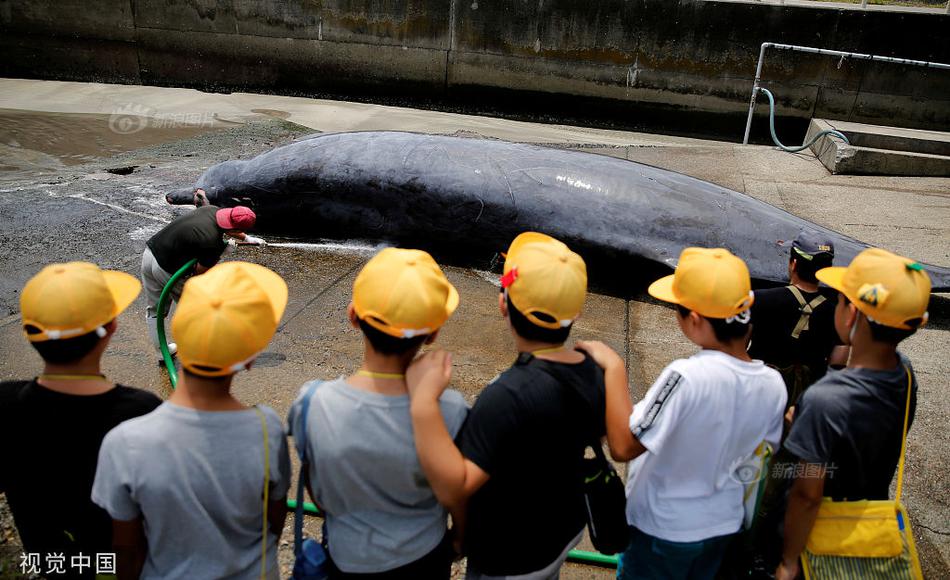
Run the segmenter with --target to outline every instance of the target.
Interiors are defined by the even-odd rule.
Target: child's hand
[[[615,367],[624,368],[624,361],[615,351],[601,341],[577,341],[575,345],[575,349],[585,352],[600,366],[606,371]]]
[[[406,374],[406,381],[411,399],[424,398],[438,400],[441,395],[447,387],[451,378],[451,354],[443,349],[437,349],[424,354],[413,361],[408,368]]]

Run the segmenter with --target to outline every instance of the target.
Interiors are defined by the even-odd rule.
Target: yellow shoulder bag
[[[802,567],[806,580],[822,580],[829,579],[844,580],[872,578],[883,580],[924,580],[908,516],[901,500],[912,382],[910,370],[905,366],[908,378],[908,386],[895,500],[834,501],[829,498],[824,498],[802,556]]]

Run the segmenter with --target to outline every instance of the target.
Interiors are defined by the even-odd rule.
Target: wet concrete
[[[18,325],[18,291],[47,262],[80,259],[137,274],[144,241],[170,219],[189,210],[166,205],[161,193],[191,183],[207,167],[226,158],[247,158],[313,130],[253,113],[235,128],[172,136],[174,141],[151,145],[149,130],[140,131],[143,146],[83,164],[24,164],[0,175],[0,379],[29,377],[39,370],[39,359],[21,336]],[[615,133],[605,134],[603,146],[588,131],[559,128],[557,145],[633,159],[680,171],[748,193],[834,229],[934,264],[950,265],[950,180],[929,178],[867,178],[830,176],[811,155],[788,155],[766,148]],[[236,378],[234,391],[244,402],[268,404],[284,415],[300,385],[311,378],[332,378],[352,371],[359,362],[360,335],[346,324],[345,311],[353,278],[374,248],[358,244],[338,244],[312,248],[292,247],[242,248],[226,258],[249,260],[268,266],[286,278],[291,296],[280,330],[253,370]],[[903,349],[915,363],[921,388],[917,417],[909,442],[906,500],[916,528],[918,545],[930,578],[950,577],[950,491],[946,478],[950,445],[946,429],[950,415],[950,331],[938,324],[907,341]],[[592,294],[573,337],[602,340],[624,353],[631,367],[631,390],[638,399],[667,362],[696,351],[678,332],[671,310],[638,293],[626,296]],[[455,353],[453,385],[472,401],[483,386],[514,359],[513,343],[497,311],[494,275],[476,269],[448,267],[446,272],[461,294],[461,305],[437,342]],[[120,319],[120,328],[104,360],[104,370],[111,379],[168,395],[168,381],[156,362],[145,334],[144,305],[140,297]],[[468,131],[475,123],[490,132],[517,132],[518,126],[483,118],[472,120],[414,111],[403,112],[401,127],[393,127],[393,116],[360,108],[359,128],[395,128],[426,131],[430,125]],[[317,130],[324,123],[342,131],[347,103],[335,103],[332,110],[309,111],[308,125]],[[612,572],[571,564],[564,578],[608,578]],[[246,95],[237,116],[252,108],[281,110],[264,97],[257,101]],[[550,144],[551,126],[526,126],[522,134]],[[58,159],[58,152],[37,139],[35,154]],[[134,167],[130,174],[117,175],[107,169]],[[289,562],[289,545],[283,545],[281,558]],[[62,124],[63,135],[75,139]]]

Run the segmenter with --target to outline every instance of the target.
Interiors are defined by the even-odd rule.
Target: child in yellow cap
[[[507,252],[498,304],[502,315],[508,320],[518,355],[516,362],[482,391],[455,445],[438,412],[436,400],[450,379],[450,359],[445,352],[429,354],[410,368],[413,423],[421,462],[440,501],[454,511],[465,508],[464,554],[468,557],[467,578],[556,578],[569,550],[580,541],[587,520],[582,487],[584,451],[605,433],[603,372],[592,359],[564,345],[584,305],[587,283],[586,267],[582,258],[560,241],[540,233],[528,232],[517,236]]]
[[[177,337],[182,368],[177,390],[154,413],[124,423],[108,434],[101,448],[92,499],[113,517],[117,558],[130,577],[147,579],[168,578],[278,578],[277,544],[286,516],[286,498],[290,477],[290,462],[285,434],[279,416],[267,406],[248,407],[231,395],[231,387],[235,374],[250,367],[276,331],[288,299],[287,285],[277,274],[260,265],[229,261],[187,281],[171,326]]]
[[[111,553],[111,521],[107,513],[91,502],[90,496],[99,448],[106,433],[121,422],[153,411],[162,401],[152,393],[116,384],[101,373],[101,359],[117,328],[117,317],[137,298],[141,285],[134,277],[119,271],[104,271],[87,262],[48,265],[27,282],[20,296],[22,327],[27,339],[43,360],[43,373],[31,380],[0,382],[0,459],[0,493],[5,493],[24,546],[23,574],[42,573],[55,577],[59,571],[89,578],[94,574],[91,559],[97,553]],[[59,564],[48,557],[57,555]]]
[[[653,297],[676,305],[676,317],[683,335],[703,350],[689,358],[673,361],[661,373],[642,400],[631,409],[626,373],[622,359],[602,343],[581,343],[577,346],[590,352],[605,367],[607,388],[607,436],[611,453],[616,461],[630,461],[627,483],[627,518],[631,531],[630,544],[619,560],[618,579],[688,578],[714,579],[728,544],[741,528],[744,518],[743,493],[747,477],[742,471],[762,441],[778,447],[787,393],[780,374],[759,360],[751,360],[746,351],[751,328],[750,310],[753,300],[748,269],[742,260],[723,249],[686,248],[682,253],[674,273],[653,283],[648,290]]]
[[[422,346],[433,342],[459,303],[458,293],[429,254],[419,250],[386,248],[367,262],[354,281],[351,303],[347,311],[351,325],[362,333],[364,350],[361,365],[352,375],[324,382],[314,381],[303,386],[287,420],[309,479],[310,494],[325,512],[332,578],[402,578],[449,579],[453,555],[447,533],[447,514],[434,495],[416,456],[405,371]],[[434,407],[446,424],[451,437],[458,433],[469,408],[458,391],[444,391]]]
[[[805,466],[797,470],[786,513],[784,551],[775,576],[780,579],[792,579],[799,573],[799,558],[805,547],[823,497],[839,500],[885,500],[898,463],[902,461],[902,444],[914,416],[917,385],[910,361],[897,350],[898,344],[926,323],[931,284],[929,277],[919,263],[880,249],[867,249],[854,258],[849,266],[826,268],[818,271],[817,278],[838,291],[835,325],[840,339],[851,347],[851,356],[846,369],[828,374],[804,393],[799,402],[785,448]]]

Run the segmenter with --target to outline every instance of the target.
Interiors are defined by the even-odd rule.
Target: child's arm
[[[113,548],[116,554],[117,574],[119,580],[137,580],[140,576],[143,569],[147,554],[147,541],[144,531],[143,519],[139,517],[129,521],[113,520]]]
[[[576,348],[587,352],[605,372],[605,386],[606,412],[605,417],[608,447],[612,458],[616,461],[630,461],[647,450],[635,437],[629,427],[629,421],[633,408],[629,393],[628,380],[624,362],[615,351],[600,341],[577,341]]]
[[[458,510],[488,479],[488,474],[475,464],[464,457],[452,439],[444,421],[439,404],[439,398],[446,388],[451,377],[451,355],[442,349],[427,353],[412,363],[407,372],[407,379],[411,400],[411,411],[416,449],[423,469],[439,502],[450,510]]]
[[[285,525],[288,512],[287,502],[286,498],[275,500],[271,499],[268,503],[268,524],[270,532],[276,536],[277,540],[279,540]]]
[[[799,559],[814,525],[824,492],[825,471],[823,464],[816,464],[820,467],[818,476],[800,476],[795,479],[789,496],[784,527],[785,536],[782,560],[775,573],[776,580],[793,580],[799,573]],[[801,470],[808,473],[812,470]]]

